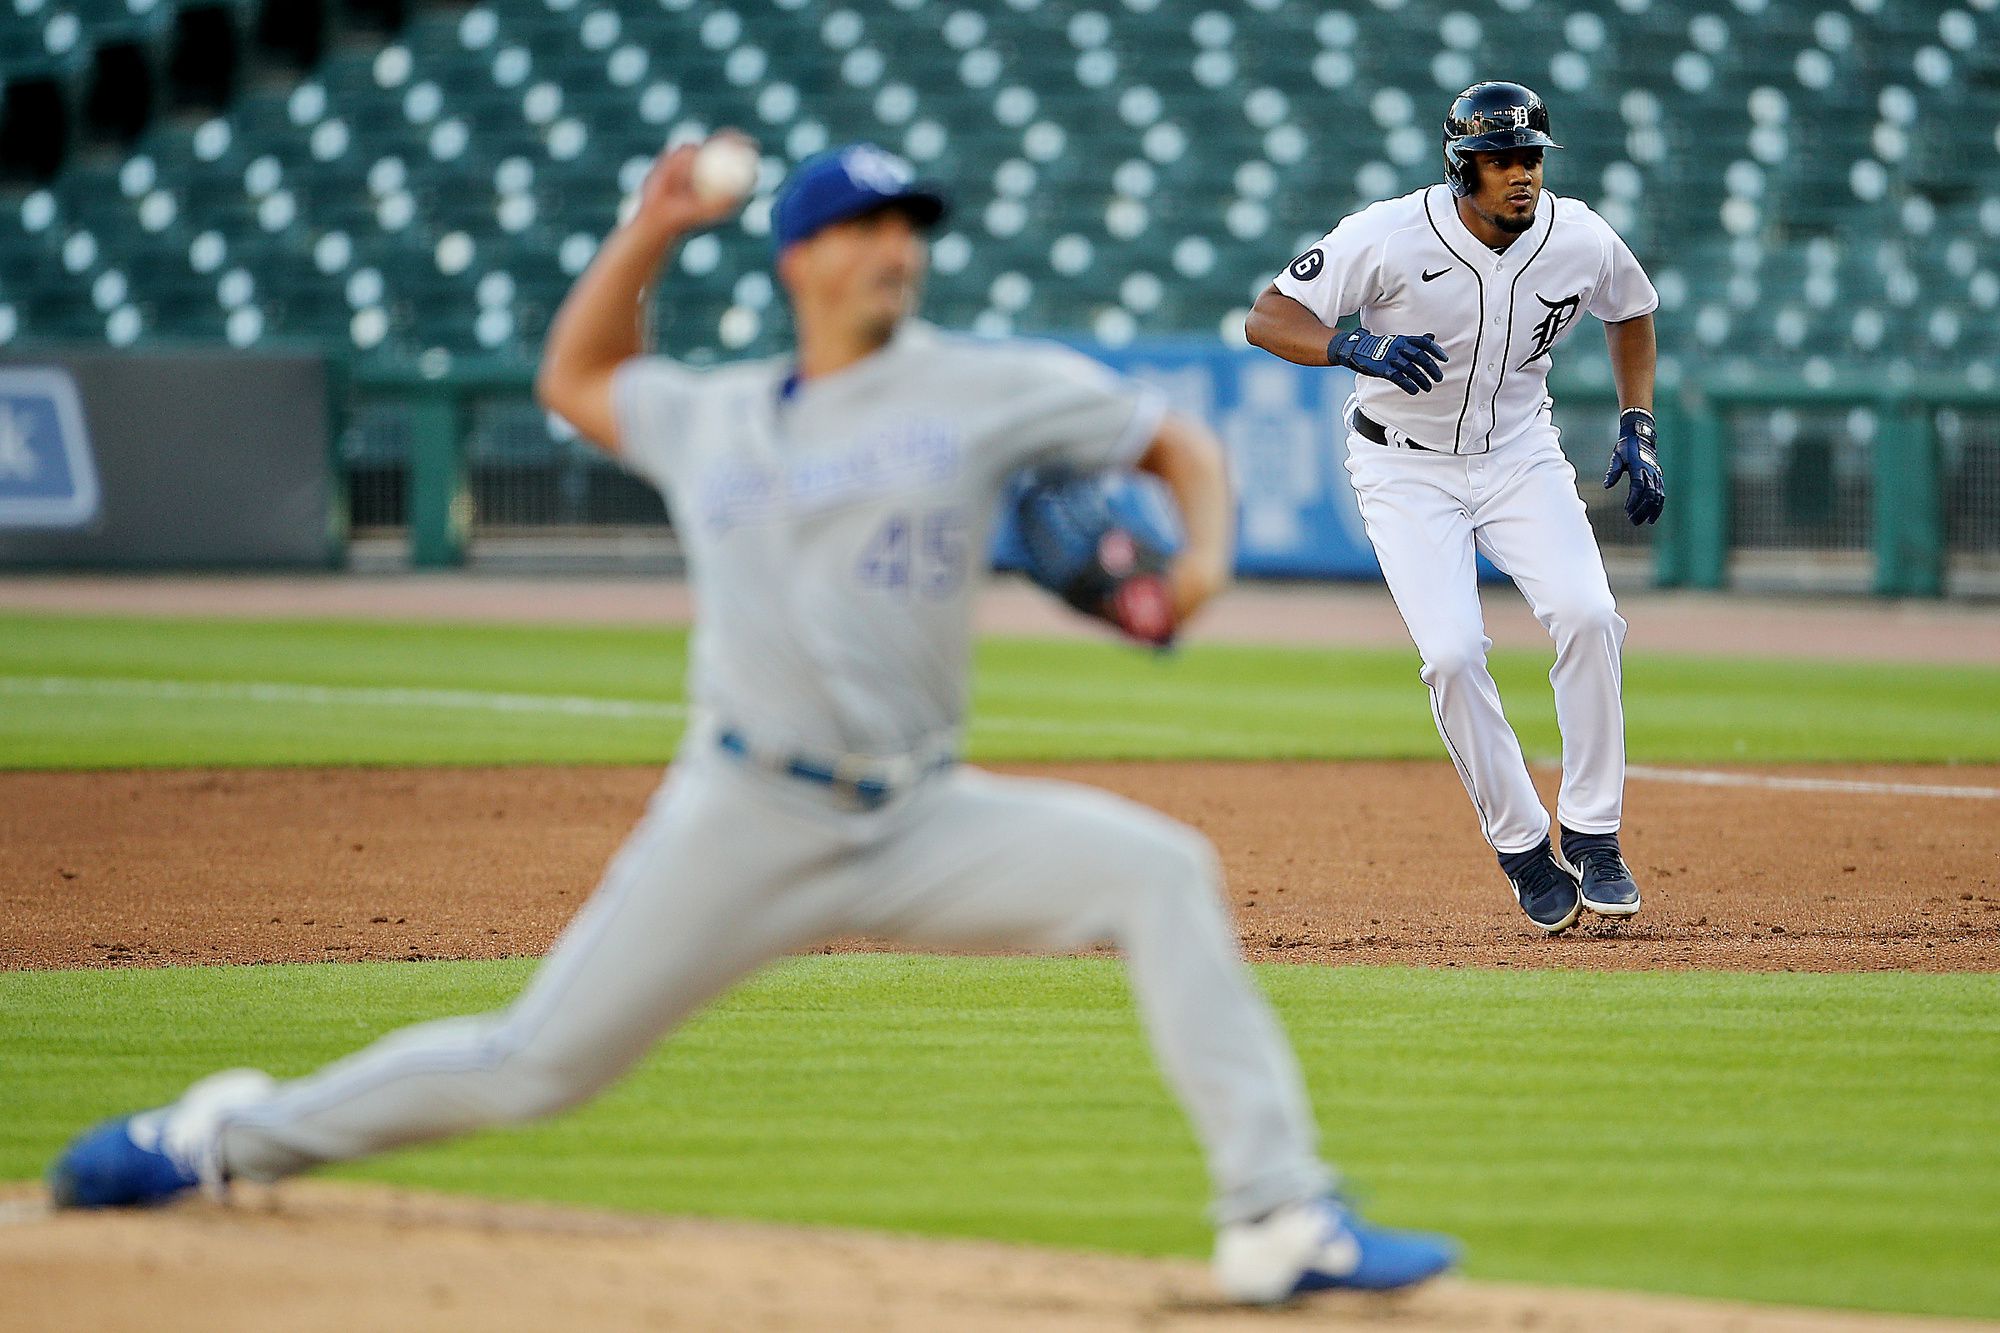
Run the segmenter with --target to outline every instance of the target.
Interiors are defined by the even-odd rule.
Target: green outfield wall
[[[1659,395],[1660,443],[1671,501],[1657,529],[1631,531],[1614,496],[1595,485],[1616,428],[1617,403],[1607,383],[1553,385],[1557,419],[1606,553],[1641,557],[1660,588],[1718,589],[1743,585],[1755,568],[1775,569],[1765,584],[1862,588],[1893,597],[2000,594],[2000,392],[1957,381],[1881,383],[1856,377],[1814,381],[1790,375],[1760,378],[1689,377]],[[668,521],[655,496],[593,450],[551,425],[531,402],[531,371],[518,365],[462,363],[431,375],[418,368],[355,371],[339,451],[356,528],[406,532],[412,564],[433,568],[464,562],[475,540],[498,531],[648,527]],[[1818,583],[1815,568],[1847,579]],[[1330,484],[1345,484],[1342,470],[1329,467]]]

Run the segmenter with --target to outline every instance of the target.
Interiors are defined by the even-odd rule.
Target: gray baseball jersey
[[[877,354],[840,373],[792,385],[789,361],[771,358],[700,371],[661,357],[633,360],[615,376],[614,402],[624,458],[666,494],[688,555],[701,615],[691,652],[692,702],[768,747],[791,745],[832,753],[897,755],[950,746],[967,706],[972,601],[989,551],[998,500],[1010,476],[1028,464],[1061,463],[1087,470],[1126,465],[1151,441],[1165,409],[1161,396],[1058,344],[954,335],[911,321]]]
[[[849,793],[770,762],[795,751],[840,773],[851,761],[933,754],[956,740],[968,694],[971,602],[1009,474],[1038,461],[1092,468],[1129,463],[1155,434],[1163,409],[1155,395],[1056,345],[963,338],[916,324],[850,369],[794,386],[780,360],[696,370],[657,358],[630,362],[615,375],[614,403],[623,456],[669,496],[690,560],[699,607],[690,690],[701,711],[661,792],[524,994],[503,1012],[411,1027],[233,1114],[220,1131],[229,1170],[261,1179],[569,1107],[606,1086],[698,1007],[767,960],[839,934],[890,937],[919,948],[1073,949],[1108,940],[1125,949],[1146,1031],[1207,1152],[1219,1222],[1247,1221],[1327,1188],[1300,1076],[1281,1032],[1238,961],[1213,851],[1197,832],[1106,791],[930,765],[884,800],[857,805]]]

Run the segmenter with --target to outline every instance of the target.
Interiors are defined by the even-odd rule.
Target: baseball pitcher
[[[1655,291],[1625,243],[1585,203],[1543,191],[1543,151],[1557,147],[1543,100],[1521,84],[1488,81],[1468,88],[1453,101],[1444,120],[1445,182],[1355,212],[1292,263],[1256,301],[1246,329],[1250,342],[1297,364],[1349,366],[1359,377],[1347,409],[1349,474],[1388,586],[1418,648],[1436,724],[1522,910],[1544,932],[1567,930],[1585,907],[1609,918],[1637,913],[1641,896],[1619,849],[1625,764],[1620,659],[1625,630],[1551,416],[1546,384],[1552,353],[1584,312],[1603,320],[1622,416],[1604,487],[1629,474],[1626,511],[1634,525],[1656,521],[1666,500],[1654,443]],[[1556,644],[1552,683],[1564,757],[1558,808],[1561,858],[1489,671],[1476,579],[1476,552],[1511,576]]]
[[[698,189],[693,145],[662,155],[629,222],[609,237],[553,324],[538,381],[540,399],[665,492],[685,546],[700,615],[691,646],[692,722],[670,774],[598,887],[518,1000],[501,1013],[417,1025],[294,1083],[239,1070],[201,1081],[173,1106],[107,1123],[74,1142],[50,1173],[57,1200],[82,1207],[140,1203],[237,1176],[261,1180],[568,1108],[599,1093],[702,1005],[769,960],[836,934],[882,935],[925,949],[1122,947],[1146,1030],[1165,1075],[1191,1116],[1214,1180],[1218,1279],[1232,1300],[1269,1303],[1316,1286],[1398,1287],[1425,1279],[1452,1262],[1449,1242],[1368,1226],[1331,1189],[1292,1052],[1238,956],[1212,848],[1197,832],[1102,790],[979,773],[958,761],[968,696],[971,612],[996,512],[1011,477],[1024,468],[1155,473],[1180,506],[1187,538],[1163,580],[1179,621],[1224,585],[1230,550],[1230,501],[1219,445],[1206,429],[1078,354],[1053,345],[949,335],[912,318],[943,198],[882,149],[858,144],[801,164],[776,201],[777,272],[795,314],[797,354],[701,370],[641,351],[644,292],[684,235],[727,217],[741,201]]]

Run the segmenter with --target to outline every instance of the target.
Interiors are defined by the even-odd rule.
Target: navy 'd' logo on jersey
[[[1310,282],[1320,274],[1324,265],[1324,257],[1321,251],[1316,248],[1301,255],[1291,263],[1288,270],[1293,277],[1302,282]]]
[[[1553,302],[1536,292],[1537,299],[1545,307],[1547,314],[1534,328],[1535,343],[1532,352],[1521,364],[1520,369],[1547,355],[1561,335],[1580,313],[1581,292]]]

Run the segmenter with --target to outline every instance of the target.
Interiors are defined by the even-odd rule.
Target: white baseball
[[[740,140],[732,138],[716,138],[708,141],[699,149],[692,164],[691,183],[696,193],[706,199],[716,201],[741,198],[748,195],[756,182],[760,160],[756,151]]]

